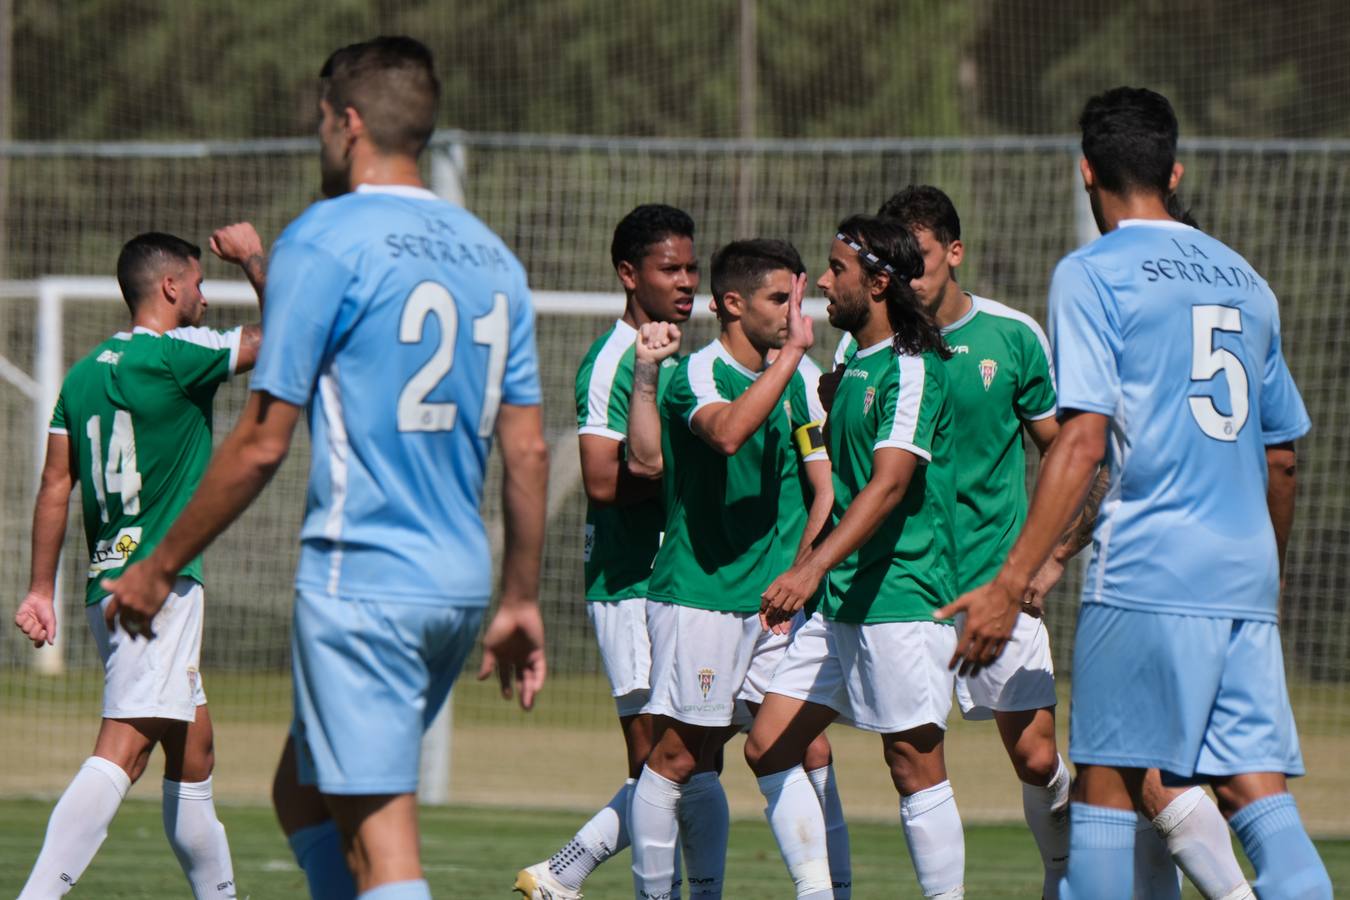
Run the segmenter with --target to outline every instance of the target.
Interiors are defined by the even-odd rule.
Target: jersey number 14
[[[120,494],[122,511],[126,515],[134,516],[140,514],[139,493],[142,486],[141,476],[137,468],[136,445],[130,412],[118,409],[114,416],[112,433],[108,445],[106,466],[103,460],[101,422],[97,415],[90,417],[86,424],[86,435],[90,442],[91,464],[90,477],[99,508],[102,522],[109,523],[107,500],[109,494]]]

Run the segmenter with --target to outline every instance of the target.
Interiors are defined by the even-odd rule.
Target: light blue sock
[[[1067,873],[1061,887],[1060,900],[1131,900],[1133,893],[1133,849],[1135,834],[1136,813],[1075,802],[1071,804],[1070,823],[1070,846]]]
[[[1257,874],[1253,887],[1261,900],[1330,900],[1333,895],[1329,874],[1302,824],[1293,796],[1286,792],[1262,798],[1244,807],[1233,816],[1230,822]]]
[[[431,895],[428,884],[424,879],[385,883],[358,896],[357,900],[431,900]]]
[[[340,835],[334,822],[330,819],[320,824],[303,828],[288,837],[288,841],[299,866],[305,873],[311,897],[336,900],[354,900],[357,895],[355,883],[342,850]]]

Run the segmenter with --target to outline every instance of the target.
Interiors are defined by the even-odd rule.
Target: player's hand
[[[1052,554],[1032,579],[1022,599],[1023,608],[1031,614],[1039,616],[1043,612],[1045,598],[1063,576],[1065,565]]]
[[[763,628],[779,634],[788,633],[793,617],[815,594],[823,574],[805,562],[799,562],[776,578],[762,594],[760,617]]]
[[[846,367],[841,363],[836,366],[831,372],[823,373],[818,380],[817,393],[822,406],[827,413],[831,410],[834,398]]]
[[[810,349],[814,342],[813,327],[812,320],[802,313],[802,303],[806,288],[806,274],[802,273],[794,278],[788,302],[788,334],[784,349],[799,349],[803,354]]]
[[[30,592],[19,605],[15,615],[15,625],[24,633],[25,637],[33,642],[35,648],[40,648],[46,644],[55,644],[57,626],[52,597],[35,592]]]
[[[131,637],[143,636],[148,639],[155,638],[150,622],[163,606],[173,587],[174,577],[155,565],[153,555],[126,568],[118,578],[102,580],[101,585],[111,596],[103,615],[110,632],[118,621]]]
[[[658,364],[678,351],[682,335],[678,326],[672,323],[660,322],[648,322],[641,326],[635,347],[636,361]]]
[[[247,221],[226,226],[215,231],[211,236],[209,243],[211,251],[222,260],[239,265],[243,265],[255,257],[261,258],[264,254],[261,240],[253,225]]]
[[[536,696],[543,686],[547,671],[544,647],[544,626],[538,605],[534,602],[519,602],[500,605],[484,636],[482,662],[476,678],[483,681],[496,670],[503,698],[508,699],[512,697],[512,681],[517,685],[521,707],[527,711],[533,707]]]
[[[965,612],[966,618],[955,651],[949,663],[949,668],[958,668],[961,675],[974,675],[998,658],[1012,634],[1021,607],[1021,596],[1007,590],[1000,581],[996,580],[979,587],[933,613],[935,619],[946,620]]]

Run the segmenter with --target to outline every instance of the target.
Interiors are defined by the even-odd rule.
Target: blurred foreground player
[[[472,647],[491,592],[489,545],[479,511],[485,466],[494,433],[503,449],[505,540],[500,608],[484,636],[483,676],[497,664],[505,695],[515,674],[527,709],[544,680],[543,631],[537,600],[547,474],[531,304],[524,271],[500,240],[469,213],[437,198],[420,183],[416,160],[433,131],[439,91],[428,49],[410,38],[384,37],[336,50],[321,70],[321,165],[326,196],[289,226],[273,249],[267,286],[269,345],[260,358],[248,404],[187,509],[155,553],[111,585],[124,622],[155,615],[171,572],[206,546],[256,497],[284,458],[301,411],[307,407],[313,454],[293,624],[295,719],[274,790],[278,814],[317,897],[429,898],[420,863],[415,800],[421,735],[438,711]],[[356,887],[337,853],[339,833]]]
[[[118,259],[118,282],[131,313],[131,328],[101,343],[71,369],[63,383],[50,426],[47,455],[34,515],[30,588],[15,617],[16,624],[37,647],[56,640],[53,595],[70,494],[78,480],[90,560],[85,598],[87,617],[105,669],[103,719],[94,749],[53,810],[43,847],[20,898],[30,900],[62,896],[75,886],[97,851],[130,785],[141,777],[156,743],[164,748],[163,816],[165,831],[196,898],[231,898],[236,895],[228,841],[214,810],[211,776],[214,763],[212,725],[199,671],[204,598],[201,560],[194,553],[172,569],[160,598],[167,612],[155,641],[134,641],[131,632],[104,621],[107,593],[99,581],[152,551],[192,495],[210,460],[213,398],[219,386],[233,375],[253,368],[262,331],[256,323],[224,332],[198,327],[205,313],[199,248],[168,233],[145,233],[126,243]],[[252,279],[260,269],[262,246],[252,226],[241,224],[217,231],[210,246],[222,258],[242,264]]]
[[[967,612],[966,630],[952,662],[971,672],[990,664],[1005,647],[1029,581],[1082,502],[1098,463],[1107,458],[1112,480],[1096,528],[1093,559],[1086,575],[1075,649],[1070,755],[1078,768],[1072,809],[1070,866],[1061,896],[1102,900],[1131,897],[1135,809],[1142,806],[1145,771],[1156,766],[1169,781],[1208,781],[1257,871],[1256,892],[1263,898],[1330,898],[1328,875],[1304,829],[1285,779],[1305,771],[1287,693],[1278,628],[1278,606],[1284,556],[1293,516],[1295,476],[1294,440],[1309,431],[1309,418],[1282,356],[1277,302],[1267,283],[1232,249],[1169,215],[1167,203],[1183,172],[1175,160],[1177,122],[1168,100],[1146,89],[1118,88],[1090,99],[1081,117],[1084,159],[1079,165],[1103,237],[1061,260],[1052,281],[1050,302],[1062,428],[1043,465],[1027,524],[994,581],[960,598],[941,613]]]

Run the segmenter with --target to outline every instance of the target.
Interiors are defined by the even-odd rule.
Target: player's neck
[[[724,326],[719,338],[722,344],[735,361],[751,371],[756,372],[762,371],[765,367],[768,348],[761,350],[756,348],[736,322],[730,322]]]
[[[1103,230],[1103,234],[1117,229],[1121,221],[1130,220],[1153,220],[1172,221],[1173,217],[1168,213],[1165,200],[1162,196],[1151,192],[1136,191],[1126,194],[1117,194],[1103,190],[1098,193]]]
[[[954,324],[970,312],[973,305],[973,301],[970,295],[963,291],[955,280],[950,280],[945,288],[943,298],[934,312],[933,317],[939,327],[944,328]]]
[[[350,172],[349,179],[350,188],[354,191],[361,184],[424,187],[415,158],[404,156],[389,156],[373,153],[361,155],[355,160]]]
[[[176,311],[171,308],[166,309],[156,305],[152,308],[146,308],[152,305],[146,302],[133,316],[131,322],[132,329],[139,328],[144,328],[159,334],[163,334],[180,326],[177,320]]]
[[[860,349],[865,349],[892,338],[895,330],[891,326],[884,303],[874,304],[869,320],[859,329],[851,333]]]

